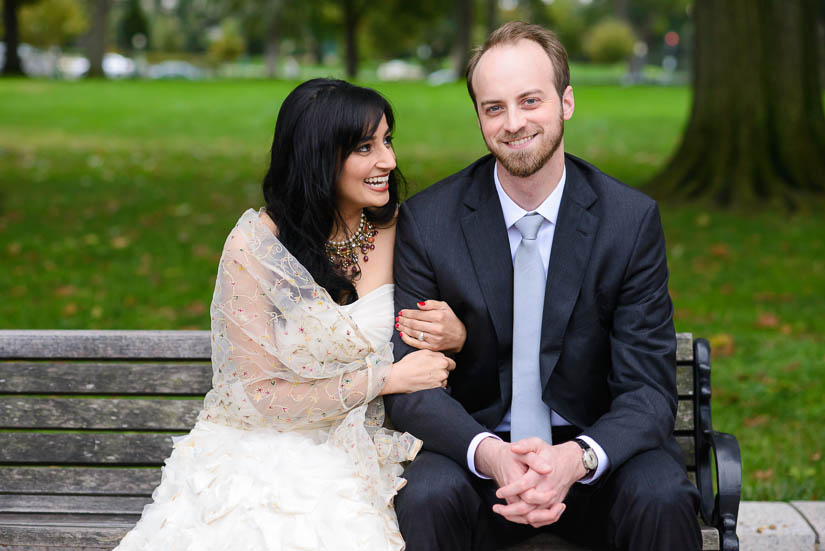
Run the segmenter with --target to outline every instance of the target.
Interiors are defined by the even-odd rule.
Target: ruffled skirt
[[[358,475],[353,459],[326,429],[281,432],[270,428],[241,429],[200,419],[188,435],[175,439],[174,449],[163,468],[162,481],[153,494],[154,502],[146,506],[139,522],[122,540],[116,551],[215,551],[222,550],[267,551],[318,550],[399,551],[405,549],[392,505],[392,497],[405,481],[396,477],[393,486],[376,490],[375,482]],[[401,473],[401,467],[395,462],[389,480]]]

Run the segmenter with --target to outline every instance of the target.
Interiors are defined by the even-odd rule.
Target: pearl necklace
[[[360,224],[354,234],[344,241],[336,241],[328,240],[325,245],[325,249],[333,266],[345,274],[356,274],[360,272],[358,261],[358,250],[360,249],[364,262],[368,262],[369,258],[367,253],[375,248],[374,239],[378,232],[372,223],[368,221],[362,209]]]

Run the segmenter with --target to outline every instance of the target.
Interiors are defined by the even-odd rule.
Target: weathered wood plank
[[[0,463],[25,464],[35,463],[53,465],[65,464],[150,465],[160,465],[171,452],[172,448],[171,434],[167,433],[49,433],[3,432],[0,436]]]
[[[677,366],[676,372],[677,382],[677,392],[680,397],[692,397],[694,393],[694,378],[692,365],[685,366]]]
[[[21,494],[0,496],[0,513],[56,513],[89,514],[109,514],[120,515],[141,513],[145,505],[152,501],[151,497],[92,496],[39,495]]]
[[[11,394],[23,393],[40,394],[146,394],[203,395],[211,388],[212,365],[207,362],[160,362],[156,363],[112,362],[46,362],[12,361],[0,363],[0,393]]]
[[[161,470],[157,468],[116,468],[94,467],[0,467],[0,493],[55,494],[86,494],[136,496],[149,496],[161,480]]]
[[[98,358],[117,359],[206,359],[211,357],[210,333],[206,331],[143,331],[56,330],[1,330],[0,335],[0,358],[20,359],[31,358],[66,358],[87,359]]]
[[[676,356],[677,362],[693,362],[693,338],[692,333],[685,333],[676,333],[677,347]]]
[[[47,398],[12,397],[6,398],[0,397],[0,428],[63,429],[113,429],[136,430],[165,430],[188,431],[193,427],[203,403],[202,399],[167,400],[149,399]]]
[[[30,550],[43,548],[52,550],[56,550],[113,549],[133,525],[122,524],[112,525],[89,526],[71,524],[61,525],[28,525],[0,524],[0,543],[10,546],[20,545],[20,549]]]
[[[677,442],[682,450],[684,456],[686,467],[695,467],[696,462],[695,455],[695,439],[691,436],[675,436]]]
[[[677,407],[677,412],[675,420],[675,430],[694,430],[694,417],[693,400],[679,400]]]

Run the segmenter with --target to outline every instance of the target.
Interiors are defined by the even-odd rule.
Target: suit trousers
[[[698,491],[687,478],[683,466],[662,449],[653,449],[635,456],[593,485],[574,484],[565,500],[567,507],[557,524],[538,529],[510,522],[492,511],[493,504],[504,502],[496,498],[494,481],[481,479],[446,456],[424,450],[406,469],[403,475],[409,483],[397,494],[395,501],[400,527],[409,551],[487,551],[513,544],[546,530],[556,533],[569,540],[589,545],[595,549],[693,551],[701,550],[702,544],[697,514],[699,501]]]

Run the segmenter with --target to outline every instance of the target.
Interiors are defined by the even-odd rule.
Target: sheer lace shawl
[[[375,350],[353,321],[276,238],[251,208],[241,218],[226,240],[220,264],[211,308],[213,389],[206,397],[204,412],[208,419],[218,419],[251,427],[266,426],[283,430],[327,426],[355,407],[373,401],[386,382],[393,359],[390,342]]]

